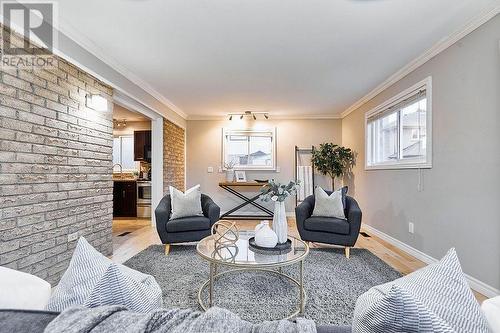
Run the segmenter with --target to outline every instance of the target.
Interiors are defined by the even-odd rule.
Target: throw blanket
[[[249,333],[316,333],[316,326],[312,320],[297,318],[296,322],[286,320],[272,321],[255,324],[240,319],[236,314],[224,309],[213,307],[206,312],[195,311],[190,309],[160,309],[147,314],[132,312],[121,306],[105,306],[94,308],[74,307],[66,310],[53,320],[45,329],[44,333],[106,333],[110,332],[129,333],[211,333],[232,333],[236,332]]]

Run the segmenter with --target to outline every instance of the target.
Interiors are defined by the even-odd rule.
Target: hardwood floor
[[[148,219],[115,219],[113,222],[113,248],[114,252],[112,258],[115,262],[122,263],[153,244],[161,244],[155,228],[151,227],[151,221]],[[389,265],[404,275],[408,274],[427,265],[425,263],[400,250],[391,244],[375,236],[371,235],[367,237],[360,235],[355,246],[357,248],[362,248],[367,249]],[[258,223],[258,221],[237,221],[238,225],[241,229],[253,229]],[[298,233],[294,219],[288,218],[288,231],[290,235],[298,237]],[[333,247],[331,245],[312,243],[310,248]],[[480,303],[487,298],[484,295],[474,292],[477,299]]]

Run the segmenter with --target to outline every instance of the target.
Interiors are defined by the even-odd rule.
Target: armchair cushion
[[[344,219],[332,218],[333,217],[312,216],[314,217],[307,218],[304,223],[304,228],[311,231],[316,231],[333,233],[338,234],[348,235],[350,231],[350,226],[348,222]]]
[[[174,219],[169,220],[166,225],[166,232],[181,232],[194,231],[205,230],[210,229],[210,219],[206,217],[202,216],[193,216],[189,217],[185,217]]]

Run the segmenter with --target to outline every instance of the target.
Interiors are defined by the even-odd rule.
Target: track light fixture
[[[239,116],[240,121],[241,120],[245,118],[243,117],[250,117],[254,119],[252,120],[257,120],[257,116],[259,115],[263,115],[265,119],[269,119],[269,114],[266,112],[260,112],[246,111],[242,113],[232,113],[228,114],[229,118],[228,118],[230,121],[233,120],[233,116]]]

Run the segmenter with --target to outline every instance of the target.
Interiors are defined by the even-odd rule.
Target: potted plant
[[[233,182],[234,180],[235,170],[234,172],[234,167],[236,163],[236,161],[235,160],[231,160],[231,161],[224,163],[224,167],[226,170],[226,181],[229,182]]]
[[[335,177],[341,177],[354,165],[355,161],[354,153],[351,149],[331,143],[320,144],[319,148],[312,151],[312,162],[315,168],[323,174],[331,177],[332,190],[334,190],[334,181]]]
[[[260,200],[267,202],[271,200],[275,202],[275,207],[273,217],[272,229],[276,234],[278,238],[278,243],[282,244],[287,242],[287,224],[285,207],[284,203],[287,197],[296,194],[299,182],[296,183],[291,181],[286,185],[281,184],[273,179],[261,188]]]

